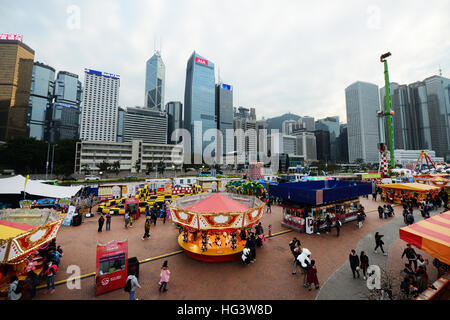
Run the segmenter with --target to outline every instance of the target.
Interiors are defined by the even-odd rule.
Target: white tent
[[[71,187],[66,187],[50,185],[46,184],[36,181],[29,179],[25,188],[25,184],[26,178],[20,175],[12,177],[8,178],[0,179],[0,194],[20,194],[25,191],[27,194],[51,198],[70,198],[79,192],[82,187],[81,186]]]

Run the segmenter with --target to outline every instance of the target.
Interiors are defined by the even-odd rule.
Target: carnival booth
[[[39,275],[43,269],[44,257],[39,256],[39,249],[46,247],[50,241],[56,238],[58,232],[63,220],[60,216],[53,211],[48,209],[8,209],[0,211],[0,299],[6,299],[10,277],[16,275],[19,279],[20,283],[25,287],[25,281],[28,271],[32,270]]]
[[[183,248],[187,255],[197,260],[209,262],[217,262],[230,261],[239,259],[247,241],[240,238],[240,230],[247,229],[258,223],[263,216],[265,204],[255,197],[239,195],[227,193],[210,193],[205,194],[194,195],[186,198],[175,199],[169,206],[173,222],[180,226],[182,231],[178,238],[179,245]]]
[[[269,195],[282,200],[281,206],[283,207],[283,218],[282,225],[300,232],[306,232],[311,233],[312,226],[315,224],[319,225],[319,229],[324,228],[325,217],[329,216],[334,224],[338,218],[343,223],[355,220],[360,207],[359,197],[364,195],[371,194],[372,190],[372,184],[341,181],[326,181],[315,181],[291,183],[286,183],[270,186]]]
[[[414,178],[415,182],[429,185],[439,187],[450,195],[450,179],[445,175],[421,175],[419,176],[415,176]]]
[[[95,296],[108,292],[122,288],[125,286],[127,278],[128,258],[128,240],[123,241],[112,241],[106,244],[97,244],[96,270],[95,283]]]
[[[409,197],[416,197],[418,203],[419,203],[427,198],[428,194],[434,195],[438,194],[441,188],[439,187],[429,185],[420,183],[406,183],[402,184],[396,184],[378,185],[382,190],[382,197],[383,201],[394,202],[392,203],[402,204],[402,198],[405,194]]]

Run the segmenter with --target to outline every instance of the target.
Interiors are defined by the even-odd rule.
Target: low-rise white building
[[[170,168],[174,165],[177,167],[181,166],[183,159],[183,148],[179,145],[145,143],[141,140],[134,140],[131,142],[114,142],[92,141],[86,141],[78,142],[76,147],[75,166],[75,173],[82,173],[84,167],[88,166],[91,171],[99,171],[99,166],[102,162],[106,161],[111,164],[115,162],[119,161],[120,165],[120,171],[129,171],[136,173],[136,164],[140,165],[140,171],[145,171],[149,163],[153,168],[162,162],[166,168]]]

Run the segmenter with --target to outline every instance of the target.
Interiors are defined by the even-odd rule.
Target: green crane
[[[388,69],[388,64],[386,59],[392,54],[389,52],[380,56],[380,60],[383,64],[384,62],[385,84],[386,108],[384,115],[387,119],[388,138],[389,142],[390,158],[390,166],[393,170],[395,167],[394,144],[394,127],[393,118],[394,112],[392,109],[391,99],[390,86],[389,76]]]

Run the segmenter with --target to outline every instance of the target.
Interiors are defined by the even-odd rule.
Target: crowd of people
[[[53,239],[51,242],[38,250],[38,255],[43,258],[42,269],[39,275],[35,272],[36,268],[35,264],[31,261],[31,255],[26,268],[27,276],[25,279],[25,283],[27,287],[27,292],[25,291],[16,274],[10,278],[10,284],[8,290],[8,300],[22,300],[24,292],[28,294],[29,298],[32,299],[36,296],[36,287],[40,285],[42,281],[47,284],[47,293],[53,294],[55,291],[55,276],[58,271],[63,255],[63,251],[61,247],[56,245],[56,239]]]

